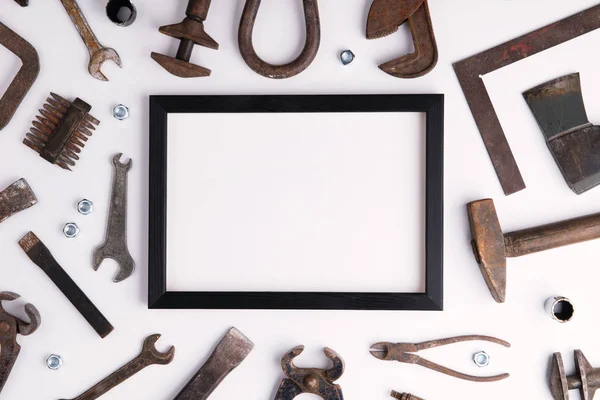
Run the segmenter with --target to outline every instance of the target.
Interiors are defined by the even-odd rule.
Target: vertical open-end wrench
[[[90,60],[88,66],[88,71],[94,78],[108,82],[108,78],[102,73],[101,68],[102,64],[107,60],[111,60],[122,68],[122,62],[117,52],[111,48],[106,48],[100,43],[89,25],[76,0],[61,0],[61,1],[69,16],[75,26],[88,50],[90,55]]]
[[[152,365],[165,365],[170,363],[174,358],[175,349],[173,345],[166,353],[161,353],[156,349],[155,344],[161,336],[160,334],[154,334],[145,339],[142,350],[139,355],[127,364],[94,386],[84,393],[71,400],[92,400],[96,399],[139,372],[146,367]]]
[[[97,270],[104,259],[109,258],[115,260],[119,265],[119,270],[113,280],[116,283],[123,281],[133,274],[135,263],[129,252],[127,245],[127,174],[132,166],[132,159],[124,164],[119,161],[123,153],[119,153],[112,158],[112,163],[114,167],[114,174],[113,183],[105,241],[94,251],[93,258],[93,269]]]

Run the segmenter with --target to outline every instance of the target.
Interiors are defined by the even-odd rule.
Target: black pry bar
[[[45,272],[48,276],[69,300],[94,329],[103,339],[115,329],[98,309],[58,263],[54,258],[49,250],[33,232],[29,232],[18,243],[32,261]]]

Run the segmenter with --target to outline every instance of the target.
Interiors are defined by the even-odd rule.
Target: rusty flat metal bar
[[[501,184],[505,194],[509,195],[519,191],[526,187],[517,164],[483,81],[482,76],[543,51],[600,28],[600,4],[586,10],[490,49],[454,64],[454,69]]]

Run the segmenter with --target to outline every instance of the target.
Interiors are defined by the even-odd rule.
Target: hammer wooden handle
[[[600,213],[573,219],[508,233],[504,235],[505,244],[507,257],[516,257],[550,249],[595,239],[600,238]]]

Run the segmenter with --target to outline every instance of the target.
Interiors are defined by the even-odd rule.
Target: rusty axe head
[[[497,302],[501,303],[505,301],[506,291],[506,249],[504,237],[499,221],[494,204],[492,199],[485,199],[469,203],[467,206],[468,211],[473,251],[487,285],[492,295]]]

